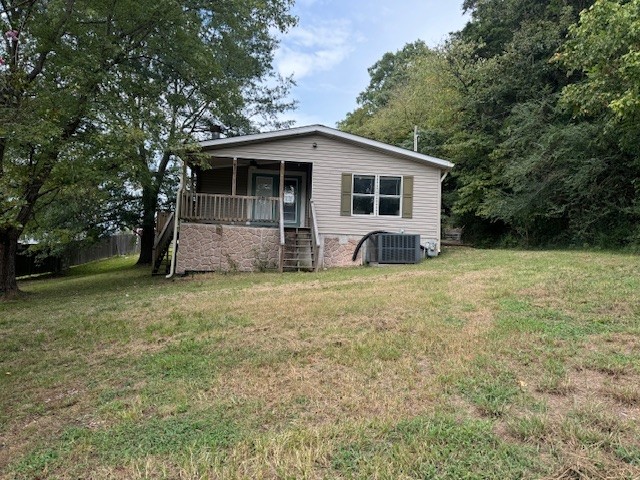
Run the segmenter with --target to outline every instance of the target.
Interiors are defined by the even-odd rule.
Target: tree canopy
[[[467,0],[462,7],[472,15],[464,29],[453,33],[442,48],[421,50],[418,61],[398,67],[401,80],[389,88],[374,81],[359,98],[360,106],[340,124],[340,128],[406,146],[414,123],[428,133],[429,142],[420,144],[421,151],[450,159],[457,165],[445,185],[444,202],[447,223],[465,227],[467,238],[484,244],[531,245],[596,245],[610,247],[640,244],[638,129],[640,71],[637,50],[640,27],[640,1],[604,0]],[[384,104],[370,109],[365,99],[378,98],[372,89],[382,94]]]
[[[640,135],[640,2],[636,0],[627,1],[597,0],[592,7],[582,12],[579,22],[571,27],[568,40],[555,58],[569,70],[581,78],[565,88],[562,93],[562,101],[569,107],[576,118],[607,118],[611,128],[624,132],[625,136],[621,138],[623,148],[634,155],[638,155],[638,142]]]
[[[184,150],[206,124],[230,122],[240,130],[253,129],[257,122],[271,121],[274,114],[288,106],[280,101],[287,86],[274,75],[272,64],[276,32],[286,30],[295,20],[288,13],[291,0],[244,1],[98,0],[1,0],[0,23],[4,37],[0,74],[0,292],[16,291],[15,275],[12,265],[17,239],[31,224],[39,209],[66,206],[57,200],[74,198],[70,189],[73,185],[92,193],[92,201],[111,202],[136,192],[147,193],[148,205],[138,204],[138,212],[154,208],[171,155]],[[120,194],[112,195],[120,180]],[[42,222],[51,215],[41,214]]]

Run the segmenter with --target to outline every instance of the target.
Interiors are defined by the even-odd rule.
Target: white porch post
[[[237,157],[233,157],[233,164],[232,185],[232,196],[236,196],[237,188],[237,166],[238,162]]]
[[[279,191],[279,195],[281,203],[283,201],[284,191],[284,183],[285,165],[285,161],[281,161],[280,168],[280,174]]]
[[[279,227],[280,231],[279,264],[279,270],[282,274],[284,266],[285,238],[284,229],[284,205],[283,201],[284,193],[284,183],[285,165],[285,161],[281,161],[280,168],[279,198]]]

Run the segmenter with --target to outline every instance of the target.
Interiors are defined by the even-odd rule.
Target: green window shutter
[[[402,218],[412,218],[413,212],[413,196],[414,176],[403,176],[403,188],[402,211]]]
[[[342,173],[341,198],[341,207],[340,216],[351,216],[351,204],[352,182],[352,173]]]

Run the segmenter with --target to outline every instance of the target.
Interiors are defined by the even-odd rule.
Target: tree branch
[[[62,32],[74,12],[75,0],[67,0],[65,9],[65,13],[58,23],[57,27],[53,31],[52,35],[48,38],[50,45],[55,45],[62,36]],[[40,53],[33,69],[27,76],[27,80],[30,82],[34,81],[43,70],[47,57],[51,52],[51,48],[47,48],[44,52]]]

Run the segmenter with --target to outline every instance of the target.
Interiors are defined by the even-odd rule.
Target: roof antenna
[[[414,151],[417,152],[418,152],[418,137],[419,139],[418,131],[418,127],[416,124],[414,127]]]

